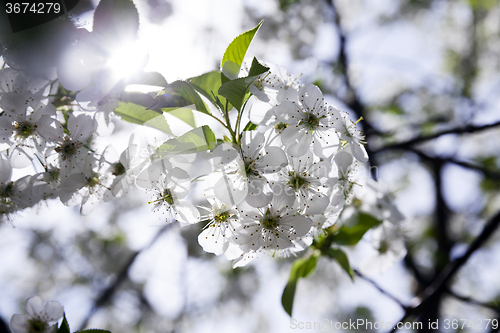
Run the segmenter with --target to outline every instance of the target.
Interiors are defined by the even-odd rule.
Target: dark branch
[[[461,301],[475,305],[487,308],[494,311],[498,314],[500,314],[500,306],[496,306],[492,304],[477,301],[477,300],[467,297],[459,295],[452,291],[447,288],[445,292]]]
[[[469,162],[457,160],[451,157],[430,156],[423,152],[415,148],[411,147],[407,147],[403,148],[398,149],[404,149],[418,155],[421,159],[432,162],[435,161],[439,161],[442,163],[449,163],[461,166],[465,168],[478,171],[482,173],[486,177],[493,180],[500,180],[500,173],[490,170],[480,165]]]
[[[372,152],[376,154],[387,150],[398,149],[406,149],[416,144],[435,139],[441,136],[449,134],[463,134],[474,133],[483,131],[500,126],[500,122],[490,124],[481,126],[475,126],[469,125],[465,127],[452,129],[439,132],[431,135],[425,136],[420,136],[405,142],[398,143],[386,146]]]
[[[480,234],[469,247],[466,253],[451,263],[448,264],[435,279],[431,285],[425,289],[421,297],[422,301],[418,306],[408,309],[400,320],[401,322],[405,321],[412,316],[417,316],[424,310],[426,306],[434,300],[435,295],[438,295],[448,288],[448,284],[458,271],[465,264],[475,251],[477,251],[492,235],[496,230],[500,224],[500,210],[485,226]],[[394,328],[392,332],[396,331],[398,328]]]
[[[121,269],[113,283],[101,292],[100,296],[95,300],[93,305],[91,309],[80,326],[79,330],[83,330],[87,326],[89,321],[98,309],[107,303],[112,297],[115,293],[117,289],[128,277],[128,270],[132,265],[139,254],[152,246],[159,238],[163,233],[166,230],[170,227],[170,225],[166,225],[158,231],[148,245],[138,251],[135,251],[130,257],[126,264]]]

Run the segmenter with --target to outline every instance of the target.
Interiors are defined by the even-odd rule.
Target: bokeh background
[[[299,282],[295,300],[293,318],[301,322],[343,322],[360,318],[395,323],[406,315],[420,322],[449,319],[500,319],[500,244],[497,229],[500,206],[500,4],[494,0],[134,0],[140,15],[139,41],[150,57],[145,69],[160,72],[170,82],[195,76],[217,68],[225,48],[236,35],[265,20],[248,53],[267,63],[283,66],[300,77],[302,82],[319,84],[329,102],[358,120],[366,136],[372,176],[392,190],[395,203],[406,218],[403,224],[408,255],[388,270],[367,276],[357,275],[353,282],[334,261],[322,258],[314,275]],[[146,204],[149,196],[138,190],[118,200],[100,205],[91,215],[82,217],[77,210],[54,200],[16,214],[0,227],[0,318],[7,324],[12,313],[20,313],[26,298],[36,295],[62,303],[72,330],[88,327],[106,328],[114,332],[328,332],[332,329],[293,330],[289,317],[281,307],[281,297],[293,260],[262,257],[241,269],[232,269],[229,261],[203,252],[196,239],[200,228],[165,224]],[[439,274],[453,266],[475,240],[480,245],[453,275],[449,282],[416,312],[405,308],[418,305]],[[96,1],[81,0],[73,12],[73,25],[90,30]],[[353,268],[373,253],[369,232],[356,248],[347,249]],[[114,143],[121,152],[131,132],[145,130],[116,120]],[[479,331],[464,327],[463,332]]]

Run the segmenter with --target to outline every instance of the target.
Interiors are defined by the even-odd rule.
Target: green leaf
[[[295,260],[292,266],[288,282],[283,292],[282,297],[282,305],[284,309],[289,315],[291,318],[292,314],[293,304],[296,287],[299,278],[310,276],[316,267],[317,262],[320,255],[316,252],[306,258],[302,258]]]
[[[64,313],[63,316],[63,320],[60,326],[57,331],[57,333],[71,333],[70,328]]]
[[[201,152],[209,150],[213,150],[216,146],[216,139],[214,134],[210,128],[206,125],[194,129],[176,138],[167,140],[159,147],[156,150],[153,158],[163,158],[179,154],[188,154]]]
[[[188,108],[163,108],[162,111],[174,116],[183,121],[192,127],[196,127],[196,124],[193,112],[193,110]]]
[[[165,78],[160,73],[156,72],[142,72],[135,75],[131,78],[132,79],[127,80],[127,84],[131,84],[146,85],[164,87],[168,85],[168,84]]]
[[[314,254],[308,257],[305,262],[303,266],[303,271],[302,269],[301,274],[299,277],[305,278],[311,275],[314,271],[316,267],[317,262],[319,258],[319,257],[318,253],[314,253]]]
[[[248,88],[258,76],[253,76],[249,77],[246,77],[228,81],[221,86],[218,93],[228,99],[231,104],[239,111],[243,105],[245,98],[247,94]]]
[[[248,76],[254,76],[262,74],[268,71],[269,71],[269,67],[267,67],[263,65],[254,57],[252,63]]]
[[[225,63],[229,61],[235,63],[238,71],[241,67],[244,58],[250,44],[261,25],[262,25],[263,21],[261,21],[257,26],[249,30],[242,33],[238,36],[230,43],[225,52],[222,59],[221,64],[221,71],[223,68]],[[222,74],[221,75],[222,84],[229,79]],[[236,71],[236,67],[230,71],[232,72]],[[238,75],[238,72],[235,72],[236,76]]]
[[[75,332],[76,333],[111,333],[110,331],[101,329],[85,329],[87,330],[83,330]]]
[[[137,35],[137,32],[139,28],[139,15],[137,9],[131,0],[101,0],[95,10],[93,21],[93,32],[103,35],[107,40],[109,42],[117,44],[134,39]]]
[[[363,213],[359,213],[357,223],[351,226],[347,226],[343,225],[339,230],[339,232],[335,235],[334,240],[337,244],[342,245],[356,245],[361,239],[366,232],[370,229],[380,224],[381,222],[372,216],[368,214]]]
[[[354,279],[354,273],[351,267],[350,266],[349,260],[346,254],[340,249],[334,248],[330,248],[326,253],[329,257],[336,260],[344,270],[348,273],[352,280]]]
[[[250,121],[249,121],[244,128],[243,131],[252,131],[256,129],[257,129],[258,125],[255,124]]]
[[[148,108],[152,109],[173,108],[185,107],[194,104],[195,110],[203,113],[210,114],[209,110],[207,106],[193,87],[187,82],[178,80],[168,85],[165,89],[158,93],[154,100],[153,104]]]
[[[225,108],[226,99],[218,94],[218,91],[221,86],[221,73],[218,69],[214,71],[208,72],[199,76],[191,78],[187,80],[191,85],[194,89],[204,96],[213,104],[221,109]],[[228,108],[229,110],[233,107],[229,106]]]
[[[173,135],[168,124],[162,113],[152,110],[148,110],[143,106],[136,104],[128,102],[120,102],[118,106],[114,111],[116,115],[120,116],[124,120],[130,122],[155,128],[168,134]]]
[[[218,93],[228,99],[235,108],[239,111],[241,111],[241,109],[247,96],[249,86],[262,74],[268,71],[270,69],[264,66],[258,62],[259,61],[254,57],[251,67],[249,71],[250,74],[246,77],[232,80],[225,82],[220,88]]]

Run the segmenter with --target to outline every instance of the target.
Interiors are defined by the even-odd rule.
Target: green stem
[[[231,125],[229,117],[229,112],[228,108],[229,102],[230,101],[226,100],[225,110],[224,114],[227,124],[226,128],[227,128],[231,135],[233,142],[234,143],[239,145],[238,139],[237,138],[236,133],[231,127]]]

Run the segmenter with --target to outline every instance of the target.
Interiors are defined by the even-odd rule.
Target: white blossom
[[[238,220],[238,211],[234,208],[229,207],[225,204],[221,202],[216,198],[207,198],[207,199],[211,205],[210,213],[208,217],[208,223],[198,237],[198,241],[205,251],[219,255],[223,254],[231,244],[234,237],[234,232],[239,225]]]
[[[363,163],[368,162],[368,156],[364,144],[365,144],[364,137],[361,133],[361,131],[356,128],[356,124],[359,120],[356,123],[350,120],[347,113],[341,112],[337,109],[335,107],[329,106],[328,109],[334,119],[333,125],[340,136],[340,139],[346,141],[350,145],[352,152],[353,156],[359,161]]]
[[[191,180],[188,174],[183,170],[173,166],[165,160],[160,160],[151,164],[147,169],[140,173],[136,180],[136,184],[140,187],[152,191],[153,197],[149,203],[153,205],[153,210],[158,211],[162,210],[169,214],[167,218],[173,217],[183,225],[198,223],[200,219],[200,213],[192,203],[183,199],[188,195],[191,184]]]
[[[263,250],[280,250],[292,247],[294,246],[293,240],[305,236],[311,228],[312,222],[310,218],[295,213],[297,212],[293,207],[295,199],[295,194],[288,194],[284,191],[279,194],[275,194],[270,204],[264,207],[258,208],[240,208],[241,226],[236,231],[235,242],[240,245],[240,249],[244,252]]]
[[[294,95],[290,95],[287,100],[276,106],[272,109],[279,122],[288,124],[281,134],[281,141],[287,148],[286,152],[290,155],[297,157],[304,155],[310,149],[312,144],[316,155],[323,157],[328,157],[335,153],[339,144],[339,140],[332,126],[332,121],[325,105],[323,95],[317,86],[309,84],[305,84]]]
[[[13,333],[46,333],[55,332],[58,326],[50,324],[56,322],[63,317],[64,313],[63,307],[56,301],[50,301],[46,303],[45,307],[43,307],[42,300],[37,296],[28,299],[25,304],[25,314],[16,314],[11,317],[10,323],[10,327]]]

